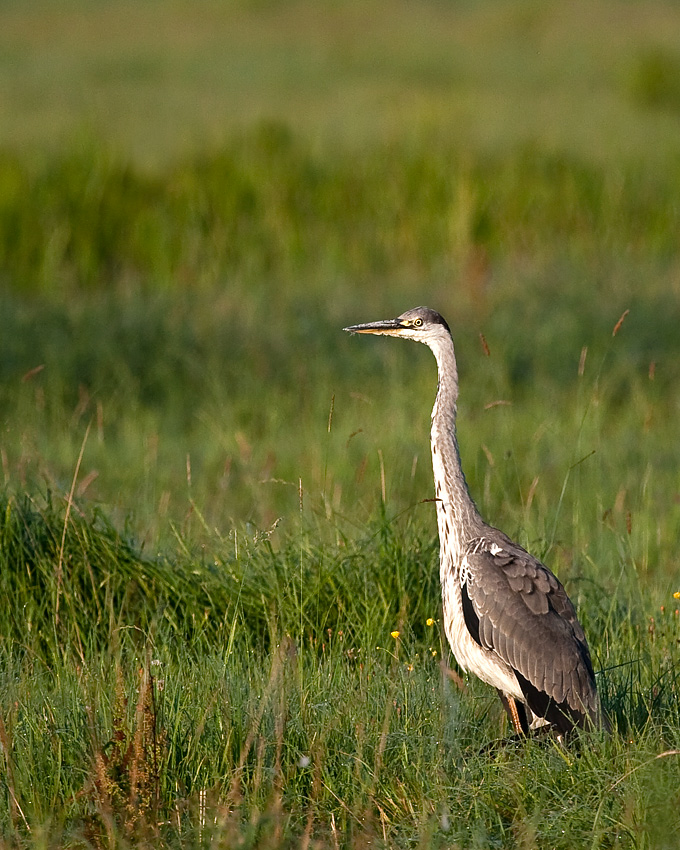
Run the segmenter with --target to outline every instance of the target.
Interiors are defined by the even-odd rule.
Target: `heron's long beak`
[[[348,332],[353,333],[379,334],[384,335],[394,335],[405,329],[400,319],[392,319],[355,325],[342,329]]]

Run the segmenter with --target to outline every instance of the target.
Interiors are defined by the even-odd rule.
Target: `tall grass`
[[[680,530],[677,423],[678,288],[675,256],[677,175],[632,166],[617,173],[536,151],[470,160],[451,147],[379,147],[362,155],[318,154],[280,127],[265,127],[234,141],[218,156],[178,164],[149,178],[97,149],[61,156],[40,166],[5,155],[0,165],[0,322],[0,455],[5,488],[0,501],[0,581],[5,602],[0,617],[0,832],[5,847],[403,846],[521,847],[674,847],[680,833],[676,789],[679,777],[677,541]],[[383,340],[347,339],[339,329],[350,321],[390,316],[420,302],[442,309],[454,329],[461,374],[460,435],[465,473],[482,512],[548,562],[563,579],[588,634],[602,696],[616,731],[610,739],[592,733],[567,751],[551,740],[508,742],[496,696],[482,684],[457,678],[441,631],[427,430],[436,377],[429,352]]]
[[[472,681],[462,694],[439,665],[448,658],[439,626],[435,544],[415,529],[381,522],[363,539],[319,545],[316,532],[302,532],[278,553],[265,540],[234,542],[214,538],[199,557],[179,548],[175,556],[149,561],[96,517],[72,508],[65,540],[63,574],[54,568],[66,517],[64,508],[9,499],[3,505],[3,576],[12,576],[11,607],[3,617],[2,734],[6,802],[1,825],[9,847],[38,841],[79,846],[201,846],[205,843],[284,846],[295,836],[330,846],[355,846],[374,839],[395,847],[410,843],[530,845],[539,839],[555,846],[637,846],[642,839],[670,847],[678,834],[677,807],[668,791],[678,780],[678,673],[674,660],[680,628],[671,600],[650,620],[636,602],[649,589],[630,567],[612,596],[591,582],[583,597],[570,585],[591,638],[603,700],[617,727],[611,740],[590,735],[580,750],[566,751],[550,740],[483,746],[497,738],[501,717],[493,692]]]
[[[358,156],[356,152],[320,154],[282,125],[265,124],[228,142],[218,154],[198,156],[150,176],[93,145],[32,163],[6,151],[0,158],[0,269],[5,281],[25,292],[57,293],[77,289],[209,287],[229,281],[232,286],[285,282],[285,288],[268,286],[266,297],[278,306],[302,287],[324,290],[329,280],[444,275],[462,279],[472,298],[484,299],[489,270],[502,260],[542,265],[558,245],[563,261],[591,263],[619,255],[629,262],[639,263],[652,254],[657,262],[671,262],[676,248],[680,172],[669,165],[661,174],[639,162],[609,169],[536,148],[523,148],[497,155],[475,155],[426,134],[418,143],[379,144]]]
[[[453,147],[379,148],[359,157],[313,154],[284,128],[264,127],[235,142],[219,156],[185,164],[149,179],[97,151],[62,156],[37,170],[20,160],[0,165],[4,215],[0,216],[3,333],[0,339],[0,405],[10,426],[4,442],[5,480],[41,481],[67,490],[88,422],[92,422],[77,488],[129,515],[129,491],[152,525],[183,521],[193,500],[210,526],[229,518],[253,521],[261,529],[296,511],[299,487],[344,512],[348,481],[358,476],[349,504],[372,493],[366,514],[376,505],[380,448],[387,463],[387,486],[410,502],[429,487],[422,413],[432,401],[433,366],[426,353],[344,339],[338,328],[371,315],[393,315],[416,303],[431,303],[447,315],[455,331],[463,380],[461,430],[472,422],[479,439],[465,453],[472,480],[490,474],[479,445],[540,453],[532,465],[545,476],[548,457],[557,461],[549,490],[559,492],[565,469],[578,459],[572,447],[583,415],[625,454],[672,443],[663,432],[675,409],[678,291],[674,255],[677,210],[675,176],[632,167],[617,173],[541,153],[516,152],[498,159],[465,160]],[[527,442],[549,410],[546,398],[575,415],[550,427],[570,427],[555,443]],[[610,414],[633,396],[636,427],[626,418]],[[521,410],[484,409],[497,399],[522,403]],[[615,341],[611,329],[626,308],[631,312]],[[491,347],[488,359],[478,339],[481,331]],[[582,379],[577,373],[583,348],[587,353]]]

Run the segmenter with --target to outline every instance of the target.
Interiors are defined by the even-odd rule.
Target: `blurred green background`
[[[160,166],[194,152],[214,151],[235,133],[263,120],[280,120],[320,148],[353,145],[357,150],[389,138],[420,140],[424,128],[474,150],[503,151],[523,142],[605,163],[619,157],[660,161],[676,157],[677,112],[680,105],[677,4],[666,2],[532,2],[528,0],[453,3],[445,0],[321,0],[317,2],[140,0],[136,2],[9,2],[3,3],[1,40],[2,60],[1,143],[45,152],[72,141],[75,133],[92,134],[135,162]]]
[[[343,337],[342,325],[430,303],[448,317],[458,341],[463,379],[463,429],[498,394],[523,401],[498,432],[498,411],[478,415],[490,451],[529,450],[525,438],[542,418],[572,406],[582,348],[590,347],[589,371],[624,309],[631,310],[612,361],[624,419],[630,381],[639,380],[667,406],[662,421],[677,415],[678,234],[680,173],[680,10],[673,3],[429,2],[67,2],[4,3],[0,15],[0,242],[3,469],[6,484],[68,487],[88,422],[92,424],[80,471],[80,490],[155,534],[196,499],[214,524],[248,521],[264,526],[297,505],[300,478],[315,500],[341,507],[376,504],[379,448],[394,496],[406,503],[428,492],[427,412],[435,384],[427,354]],[[484,457],[473,467],[477,440],[464,452],[473,485],[484,477]],[[552,498],[570,461],[557,462]],[[488,361],[477,338],[485,333],[493,355]],[[525,475],[545,474],[544,463],[535,461]],[[569,455],[574,431],[558,443]],[[330,405],[334,404],[334,428],[326,435]],[[655,384],[645,378],[654,362]]]

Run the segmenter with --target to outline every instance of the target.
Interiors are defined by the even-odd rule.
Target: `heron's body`
[[[350,332],[394,335],[426,343],[437,359],[439,382],[432,414],[431,443],[440,552],[440,574],[445,632],[459,666],[496,688],[518,732],[527,732],[529,727],[552,723],[560,734],[574,727],[603,722],[587,642],[571,602],[554,573],[500,531],[484,522],[471,498],[461,466],[455,428],[458,381],[453,341],[447,323],[435,312],[423,307],[408,311],[396,319],[346,328]]]

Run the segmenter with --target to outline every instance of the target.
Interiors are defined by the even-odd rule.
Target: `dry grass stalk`
[[[149,660],[139,671],[139,688],[132,729],[128,727],[127,714],[128,701],[121,669],[117,668],[114,701],[113,735],[109,745],[95,747],[92,775],[83,793],[91,797],[95,804],[98,818],[89,821],[88,838],[99,848],[105,835],[107,846],[115,846],[117,834],[121,831],[129,838],[143,838],[147,836],[157,836],[161,765],[166,735],[159,729],[154,680],[149,671]],[[94,718],[90,716],[92,732],[94,740]]]

